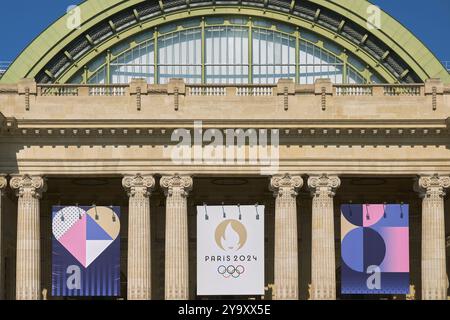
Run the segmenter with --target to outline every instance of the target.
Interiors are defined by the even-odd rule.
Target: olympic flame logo
[[[237,220],[229,219],[225,220],[218,225],[215,231],[215,240],[218,247],[225,251],[236,251],[242,248],[245,244],[247,240],[247,231],[245,227],[242,223]]]

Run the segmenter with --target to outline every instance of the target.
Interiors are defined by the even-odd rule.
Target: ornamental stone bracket
[[[174,110],[178,112],[180,105],[180,96],[184,96],[186,93],[186,85],[183,79],[170,79],[168,83],[167,90],[168,95],[172,95],[174,98]]]
[[[425,96],[430,97],[431,101],[432,111],[436,111],[438,106],[438,102],[441,102],[442,97],[444,94],[444,85],[443,83],[440,79],[432,78],[425,81]]]
[[[316,96],[319,95],[321,96],[320,104],[321,108],[322,111],[326,111],[327,107],[329,107],[328,97],[334,96],[333,95],[333,84],[331,80],[332,79],[317,79],[314,84],[314,93]]]
[[[295,94],[295,84],[293,80],[289,79],[280,79],[277,83],[277,90],[276,88],[277,95],[282,97],[282,105],[284,110],[287,111],[289,108],[289,96],[294,96]]]
[[[24,97],[24,106],[26,111],[30,111],[31,97],[32,96],[36,97],[37,93],[37,83],[33,80],[35,79],[21,79],[18,83],[18,94]]]
[[[147,87],[147,83],[145,79],[131,79],[129,90],[130,96],[135,96],[136,100],[135,102],[137,111],[141,111],[142,107],[142,100],[141,96],[143,95],[147,95],[148,93]]]

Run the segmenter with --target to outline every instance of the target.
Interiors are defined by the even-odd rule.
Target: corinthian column
[[[335,194],[335,190],[340,186],[340,179],[336,176],[328,176],[324,174],[320,176],[311,176],[308,180],[308,185],[311,191],[313,197],[312,210],[312,225],[311,278],[311,300],[336,300],[336,294],[335,259],[334,218],[333,198]]]
[[[173,176],[162,176],[160,183],[165,190],[166,198],[166,222],[165,245],[165,300],[187,300],[189,296],[188,280],[188,269],[189,265],[188,256],[188,236],[187,213],[187,196],[193,185],[192,177],[175,175]]]
[[[127,300],[151,300],[151,239],[150,206],[149,198],[152,190],[155,185],[155,181],[153,177],[148,175],[144,176],[138,174],[133,176],[125,176],[122,181],[122,185],[126,190],[129,196],[128,231],[128,265],[127,288]]]
[[[450,177],[434,175],[432,176],[422,176],[418,181],[418,185],[421,189],[423,198],[422,205],[422,299],[427,300],[445,300],[447,297],[446,257],[445,248],[445,229],[444,206],[444,198],[445,194],[444,189],[450,187]]]
[[[16,300],[40,300],[40,213],[39,200],[45,188],[45,182],[43,178],[39,176],[24,175],[22,176],[13,177],[10,182],[11,187],[17,190],[18,202],[17,233],[16,275]]]
[[[7,185],[7,181],[5,177],[2,175],[0,175],[0,300],[4,299],[5,298],[4,285],[3,262],[2,240],[3,235],[2,232],[2,212],[3,214],[2,206],[2,202],[3,194],[4,190]]]
[[[286,174],[283,176],[272,176],[270,183],[270,188],[274,193],[276,199],[275,210],[275,251],[274,255],[275,259],[274,272],[274,290],[273,299],[280,300],[298,300],[298,244],[297,221],[297,209],[296,202],[297,190],[303,186],[303,179],[299,176],[292,176]]]

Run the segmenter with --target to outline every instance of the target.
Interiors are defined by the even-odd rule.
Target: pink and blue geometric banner
[[[409,294],[409,225],[408,218],[409,206],[405,204],[343,204],[341,208],[341,294]]]
[[[53,206],[52,211],[53,251],[52,256],[52,296],[120,296],[120,207],[86,206]]]

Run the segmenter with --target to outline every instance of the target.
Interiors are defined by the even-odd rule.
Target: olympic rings
[[[217,272],[225,278],[233,277],[234,278],[239,278],[239,276],[245,272],[245,270],[244,266],[240,265],[236,266],[236,267],[232,265],[227,266],[221,265],[217,267]]]

